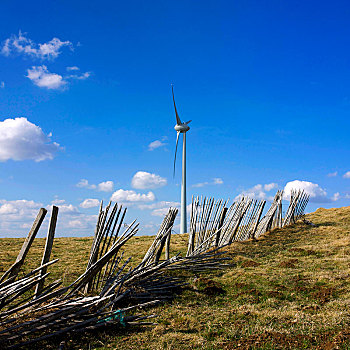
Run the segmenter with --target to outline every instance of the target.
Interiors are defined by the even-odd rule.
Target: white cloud
[[[133,188],[140,189],[152,189],[162,187],[166,185],[167,184],[167,180],[158,175],[142,171],[138,171],[133,177],[131,183]]]
[[[264,186],[262,184],[258,184],[247,190],[242,191],[236,198],[237,199],[238,199],[244,196],[245,197],[253,198],[262,200],[265,199],[266,199],[266,194],[264,190]]]
[[[180,202],[166,201],[161,201],[157,202],[149,204],[141,204],[137,207],[140,209],[143,210],[149,210],[165,208],[175,207],[179,208],[180,206]]]
[[[273,196],[268,196],[266,192],[269,192],[273,190],[278,188],[278,184],[276,183],[271,183],[267,184],[258,184],[247,190],[242,191],[235,199],[239,199],[243,197],[247,197],[262,200],[267,200],[271,201],[273,200]]]
[[[0,214],[16,214],[18,211],[18,209],[11,203],[4,203],[0,208]]]
[[[327,192],[317,184],[308,181],[294,180],[295,181],[288,182],[285,187],[284,190],[284,199],[288,199],[290,198],[291,190],[303,190],[308,194],[310,195],[310,202],[321,203],[329,202],[330,200],[327,196]]]
[[[74,47],[70,41],[62,41],[58,38],[54,38],[46,43],[41,44],[37,44],[30,39],[26,37],[26,33],[19,31],[19,35],[13,35],[9,38],[5,40],[3,45],[1,49],[1,53],[6,56],[8,56],[13,53],[21,54],[44,60],[45,59],[54,59],[58,57],[61,52],[60,49],[66,46],[72,48]]]
[[[80,188],[96,189],[97,186],[93,184],[89,184],[88,180],[84,179],[82,179],[75,185]]]
[[[5,82],[3,81],[0,82],[0,87],[1,89],[5,88]]]
[[[112,194],[111,200],[117,202],[129,203],[146,202],[150,202],[155,200],[155,196],[153,192],[149,192],[146,194],[142,194],[134,192],[136,191],[131,190],[127,190],[119,189]]]
[[[138,205],[138,208],[142,210],[152,210],[151,215],[154,216],[158,216],[163,217],[168,211],[170,207],[175,207],[179,209],[180,209],[180,204],[179,202],[167,201],[159,201],[159,202],[148,204],[142,204]]]
[[[148,145],[148,150],[151,151],[155,150],[155,149],[166,146],[166,143],[163,142],[159,140],[156,140],[152,142]]]
[[[50,135],[45,135],[40,127],[30,122],[26,118],[7,119],[1,122],[0,123],[0,161],[5,161],[12,159],[17,161],[30,159],[38,162],[47,159],[53,159],[54,155],[60,148],[59,144],[50,140]]]
[[[100,191],[109,192],[113,191],[114,183],[113,181],[104,181],[106,182],[102,182],[97,185],[97,189]]]
[[[200,188],[208,185],[222,185],[224,183],[222,179],[220,178],[213,178],[211,182],[205,181],[207,182],[197,183],[192,185],[192,187],[196,188]]]
[[[42,205],[41,203],[38,203],[31,200],[16,200],[8,201],[4,199],[0,199],[0,222],[13,222],[25,220],[32,217],[32,216],[36,215],[37,211]]]
[[[68,221],[67,225],[65,225],[69,228],[85,228],[86,224],[83,220],[76,219]]]
[[[43,207],[43,204],[30,200],[13,200],[9,201],[1,198],[0,203],[0,237],[22,237],[26,235],[34,220],[37,215],[39,208]],[[69,236],[80,235],[89,236],[93,234],[97,219],[97,215],[87,215],[80,212],[77,207],[62,200],[54,199],[51,204],[45,206],[48,211],[43,224],[39,232],[39,236],[45,237],[47,232],[49,220],[51,214],[52,204],[53,204],[58,205],[59,209],[58,222],[57,221],[56,235],[65,235]]]
[[[350,171],[347,171],[343,176],[343,178],[350,179]]]
[[[93,184],[90,184],[87,179],[82,179],[75,185],[80,188],[95,189],[99,191],[108,192],[109,192],[113,191],[114,183],[113,181],[108,181],[102,182],[97,185]]]
[[[274,189],[277,189],[278,188],[278,184],[276,183],[272,183],[268,184],[265,184],[264,186],[264,190],[268,192]]]
[[[42,65],[43,66],[32,66],[32,68],[27,70],[27,75],[26,77],[30,79],[36,86],[43,88],[51,89],[56,89],[65,88],[68,84],[68,79],[85,80],[91,76],[91,72],[87,72],[80,74],[73,74],[65,76],[60,75],[56,73],[49,72],[46,66]]]
[[[77,208],[71,204],[62,204],[64,205],[60,205],[59,208],[60,213],[63,213],[67,215],[75,215],[80,214],[79,210]],[[50,209],[51,207],[52,206],[48,206],[47,209]]]
[[[27,69],[27,73],[28,73],[26,77],[30,79],[36,86],[49,89],[57,89],[65,87],[67,83],[63,78],[61,75],[54,73],[50,73],[45,65],[41,65],[43,66],[33,66],[31,69]]]
[[[82,208],[91,208],[96,207],[100,205],[100,201],[97,199],[86,199],[81,203],[78,205]]]
[[[86,73],[78,74],[74,74],[66,76],[65,79],[71,79],[84,80],[90,77],[91,76],[91,72],[84,72]]]
[[[164,217],[168,212],[169,210],[169,208],[159,208],[161,209],[156,209],[151,212],[151,215],[154,216]]]
[[[335,177],[339,174],[338,173],[336,170],[335,172],[327,174],[328,177]]]

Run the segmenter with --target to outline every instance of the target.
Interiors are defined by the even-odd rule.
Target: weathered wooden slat
[[[9,278],[13,277],[17,275],[20,269],[23,264],[27,254],[38,232],[47,212],[46,208],[41,208],[39,211],[30,231],[29,232],[16,259],[15,263],[11,266],[9,270],[6,271],[0,279],[1,283],[5,278]]]
[[[54,206],[53,205],[50,221],[45,247],[42,259],[41,266],[45,265],[49,262],[51,254],[53,244],[54,240],[55,232],[57,221],[58,211],[58,207]],[[35,297],[36,297],[41,294],[42,291],[44,286],[44,279],[37,284],[35,292]],[[41,276],[45,274],[47,270],[47,266],[43,267],[40,273]]]

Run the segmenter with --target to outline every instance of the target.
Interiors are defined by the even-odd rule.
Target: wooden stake
[[[38,232],[47,212],[46,208],[41,208],[33,224],[31,229],[28,234],[24,242],[15,262],[5,273],[0,280],[1,283],[8,275],[8,279],[9,278],[17,276],[20,269],[24,262],[26,256]]]
[[[49,262],[53,245],[56,226],[59,207],[53,206],[50,221],[46,242],[44,253],[42,259],[41,265],[43,265]],[[37,285],[35,293],[35,297],[36,297],[41,294],[42,291],[44,286],[44,280],[41,280]],[[44,267],[40,272],[40,276],[42,276],[46,274],[47,268],[48,267]]]

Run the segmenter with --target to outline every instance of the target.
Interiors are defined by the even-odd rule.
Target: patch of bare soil
[[[241,267],[255,267],[260,266],[260,263],[257,262],[253,260],[247,259],[246,261],[245,259],[241,265]]]
[[[331,287],[315,287],[315,290],[310,294],[321,304],[328,303],[335,293],[335,288]]]
[[[195,281],[194,286],[195,284],[195,289],[209,296],[213,296],[221,294],[225,294],[225,291],[220,283],[210,279],[202,277],[200,277]]]
[[[234,287],[237,289],[244,289],[248,287],[249,285],[246,283],[242,282],[238,282],[234,284]]]
[[[279,264],[278,263],[278,267],[287,268],[296,268],[296,264],[300,261],[297,259],[290,259],[283,261]]]

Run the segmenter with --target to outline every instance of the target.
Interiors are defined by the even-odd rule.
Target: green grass
[[[174,301],[143,312],[157,314],[157,326],[139,327],[129,327],[82,337],[70,342],[68,348],[77,349],[279,349],[350,349],[350,207],[335,209],[320,209],[308,216],[318,227],[312,227],[301,223],[282,229],[277,229],[255,241],[236,242],[226,250],[230,265],[226,270],[197,275],[186,272],[186,279],[190,284]],[[66,283],[73,280],[85,269],[91,242],[91,238],[60,238],[55,240],[53,255],[62,259],[50,269],[53,280],[64,274]],[[23,241],[16,239],[0,239],[1,256],[0,268],[3,272],[14,260]],[[134,264],[138,263],[154,237],[134,237],[125,248],[125,256],[133,256]],[[29,269],[38,266],[44,242],[39,239],[34,243],[24,269]],[[177,235],[172,238],[172,252],[186,249],[186,237]]]

